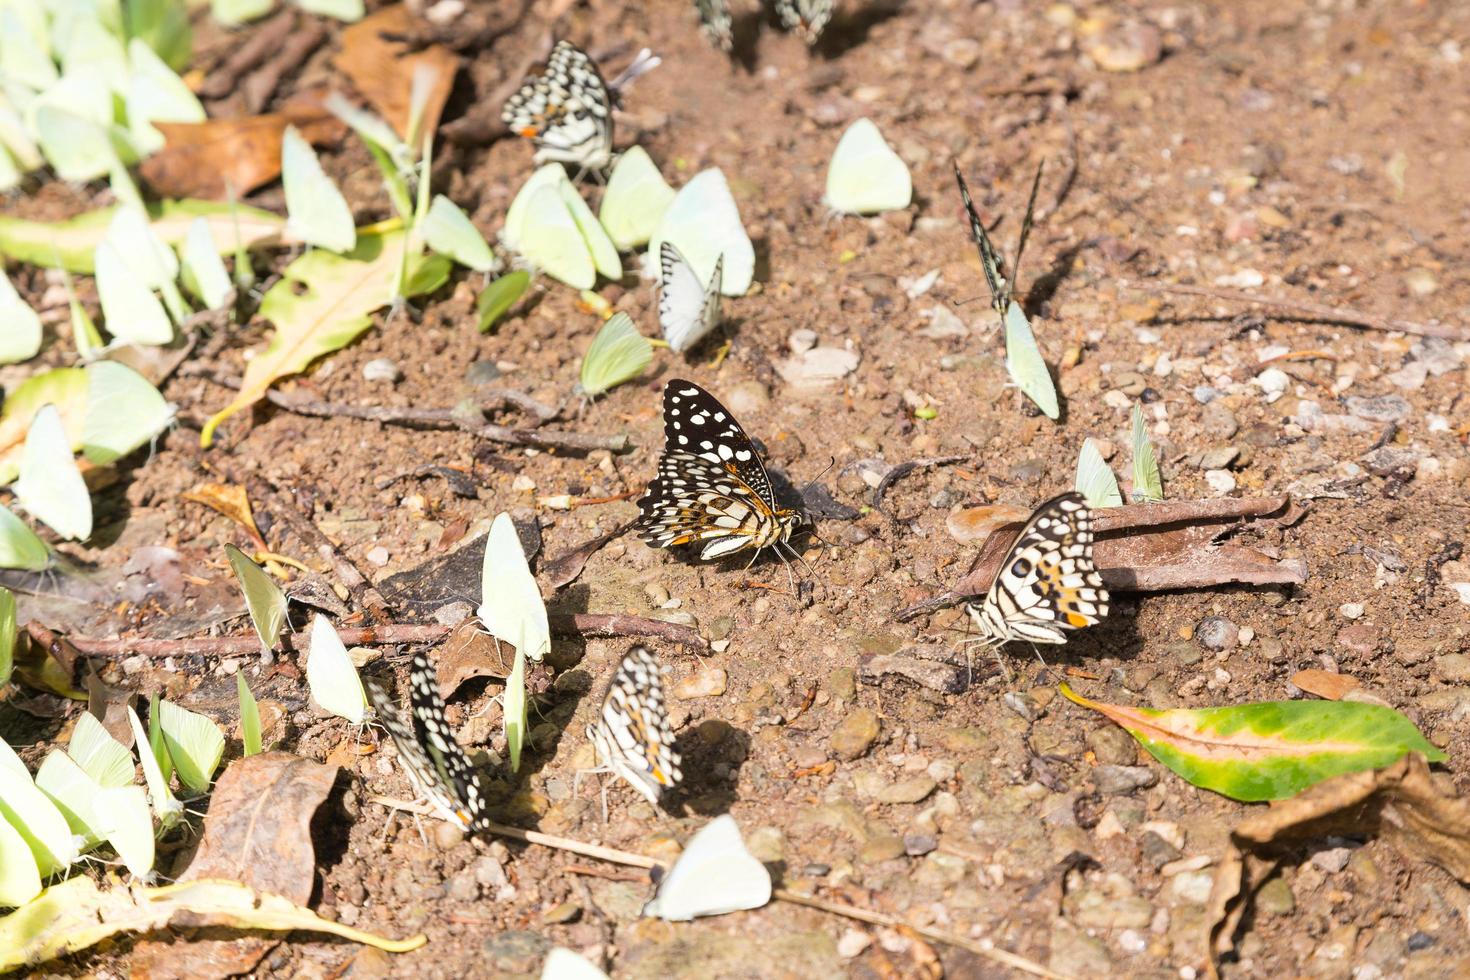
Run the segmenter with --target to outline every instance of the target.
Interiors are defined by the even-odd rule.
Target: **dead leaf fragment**
[[[333,144],[344,136],[346,126],[325,110],[317,97],[303,97],[283,106],[280,112],[255,116],[211,119],[201,123],[154,123],[166,139],[165,147],[141,163],[140,174],[155,192],[164,197],[224,200],[246,194],[280,176],[283,132],[288,125],[295,126],[308,141],[316,145]]]
[[[1361,686],[1355,678],[1319,669],[1305,669],[1294,674],[1291,679],[1291,683],[1301,690],[1327,700],[1342,700],[1347,694]]]
[[[1229,848],[1219,863],[1206,913],[1211,975],[1217,978],[1216,957],[1229,950],[1249,898],[1277,865],[1275,845],[1328,836],[1378,836],[1408,856],[1440,867],[1462,882],[1470,882],[1470,801],[1436,782],[1423,755],[1411,754],[1382,769],[1344,775],[1325,780],[1294,798],[1254,812],[1231,831]]]
[[[257,527],[246,489],[239,485],[205,482],[182,494],[184,500],[201,504],[214,510],[237,523],[249,533],[260,551],[269,551],[268,546]]]
[[[475,677],[506,678],[511,667],[506,657],[514,655],[510,646],[503,647],[505,653],[497,653],[495,638],[480,627],[477,620],[467,620],[456,629],[437,653],[436,667],[441,695],[447,699],[466,681]]]
[[[335,67],[349,78],[358,91],[401,136],[407,138],[411,111],[410,101],[415,73],[421,66],[432,73],[433,81],[424,106],[421,132],[434,133],[452,87],[459,59],[443,45],[433,44],[410,54],[406,42],[387,38],[412,33],[416,25],[413,15],[404,5],[394,5],[383,9],[341,31],[341,52],[334,60]]]

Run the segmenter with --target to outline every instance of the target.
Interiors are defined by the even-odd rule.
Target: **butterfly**
[[[626,780],[652,804],[657,805],[664,791],[675,786],[681,779],[680,756],[673,746],[673,734],[666,712],[659,665],[648,649],[635,645],[623,658],[605,696],[596,722],[587,727],[588,738],[593,743],[601,766]]]
[[[672,242],[664,240],[660,248],[661,266],[659,316],[665,339],[673,350],[681,353],[690,349],[714,329],[720,319],[723,255],[717,257],[708,286],[703,284],[692,266]]]
[[[1091,511],[1081,493],[1067,492],[1042,504],[1033,512],[1009,552],[983,601],[965,606],[981,635],[981,641],[997,646],[1011,640],[1058,644],[1066,642],[1068,632],[1098,623],[1108,614],[1108,594],[1094,564]]]
[[[418,793],[426,798],[442,818],[468,831],[483,831],[488,825],[484,792],[479,775],[454,737],[445,714],[445,704],[439,693],[436,672],[423,653],[415,653],[410,672],[410,696],[411,724],[403,720],[395,701],[378,678],[366,677],[364,683],[378,718],[388,730],[398,750],[400,762]]]
[[[836,4],[836,0],[775,0],[774,6],[784,28],[795,31],[810,45],[815,44],[823,30],[832,17]]]
[[[771,483],[755,446],[727,409],[709,393],[692,382],[673,378],[664,389],[665,450],[658,463],[658,473],[639,502],[640,516],[636,524],[644,541],[655,548],[702,542],[701,558],[709,561],[750,547],[756,551],[787,542],[803,520],[798,511],[777,507]]]
[[[993,307],[1004,318],[1013,298],[1016,275],[1032,224],[1035,200],[1044,165],[1044,159],[1038,166],[1022,223],[1015,261],[1012,266],[1010,279],[1005,278],[1003,261],[994,247],[975,209],[962,173],[957,162],[953,163],[955,176],[968,217],[972,236],[979,250],[982,266],[993,300]]]
[[[711,43],[728,52],[733,48],[732,17],[727,0],[693,0],[699,16],[701,30]]]
[[[613,124],[612,111],[617,105],[617,94],[634,79],[660,63],[645,48],[611,84],[605,82],[595,63],[584,51],[565,39],[556,44],[542,73],[528,77],[521,87],[508,98],[502,110],[502,120],[511,131],[534,141],[537,149],[533,159],[537,164],[549,161],[573,163],[586,170],[601,170],[612,161]]]

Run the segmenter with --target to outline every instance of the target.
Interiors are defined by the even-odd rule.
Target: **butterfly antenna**
[[[1015,262],[1011,269],[1011,278],[1010,285],[1013,292],[1018,280],[1018,271],[1022,257],[1033,222],[1034,206],[1045,163],[1045,157],[1038,164],[1022,224]]]
[[[645,47],[640,50],[631,63],[618,74],[607,86],[615,96],[621,96],[622,92],[635,80],[660,65],[662,59]]]

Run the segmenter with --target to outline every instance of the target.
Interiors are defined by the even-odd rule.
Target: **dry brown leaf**
[[[1301,690],[1327,700],[1342,700],[1347,694],[1361,686],[1355,678],[1319,669],[1304,669],[1291,676],[1291,683]]]
[[[259,551],[269,551],[269,547],[258,530],[246,489],[239,485],[205,482],[182,494],[183,499],[209,507],[238,524],[249,533],[257,545]]]
[[[588,559],[611,541],[631,529],[635,521],[630,521],[607,533],[588,540],[577,545],[545,564],[542,570],[544,576],[553,590],[558,590],[572,583],[581,573]]]
[[[1410,857],[1439,866],[1462,882],[1470,882],[1470,801],[1436,782],[1423,755],[1411,754],[1383,769],[1349,774],[1325,780],[1294,798],[1254,812],[1231,831],[1230,847],[1218,865],[1206,916],[1211,976],[1218,976],[1215,959],[1231,946],[1248,899],[1275,867],[1274,845],[1331,835],[1378,836]]]
[[[497,653],[495,638],[478,625],[478,620],[468,620],[460,625],[437,652],[436,665],[441,695],[447,699],[466,681],[475,677],[505,678],[510,672],[509,657],[513,656],[513,648],[504,645],[501,653]]]
[[[283,133],[287,125],[295,126],[308,141],[317,145],[334,143],[344,135],[346,126],[325,110],[319,97],[307,96],[291,101],[280,112],[255,116],[213,119],[200,123],[155,123],[166,139],[165,147],[141,163],[140,174],[155,192],[164,197],[224,200],[246,194],[280,176]]]
[[[310,900],[315,877],[315,855],[312,845],[311,820],[330,791],[339,770],[282,752],[272,752],[235,760],[215,783],[200,845],[179,882],[221,878],[239,882],[303,906]],[[280,939],[248,936],[230,940],[202,940],[186,943],[143,942],[135,949],[130,975],[149,979],[219,977],[248,973]]]
[[[380,10],[341,32],[341,51],[334,60],[335,67],[349,78],[358,91],[401,136],[407,139],[413,81],[416,69],[423,66],[434,72],[434,81],[424,108],[421,132],[434,133],[452,87],[459,60],[450,50],[436,43],[409,54],[407,44],[384,36],[410,34],[414,27],[413,16],[404,5],[394,5]]]

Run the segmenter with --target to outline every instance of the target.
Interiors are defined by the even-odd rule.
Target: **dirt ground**
[[[1070,976],[1204,976],[1204,902],[1230,827],[1253,809],[1184,784],[1103,719],[1054,695],[1061,667],[1094,699],[1167,708],[1289,698],[1296,670],[1327,667],[1355,677],[1450,753],[1442,772],[1470,792],[1470,669],[1464,656],[1470,608],[1425,575],[1466,539],[1470,464],[1463,438],[1470,348],[1147,288],[1177,282],[1298,299],[1418,322],[1466,323],[1470,288],[1454,257],[1466,255],[1468,5],[1393,0],[1070,5],[933,0],[882,10],[847,0],[816,51],[745,10],[733,61],[701,38],[689,3],[576,4],[558,25],[532,17],[470,63],[445,117],[450,123],[501,83],[550,32],[581,42],[614,72],[645,44],[664,60],[628,92],[616,142],[642,144],[676,186],[706,166],[724,169],[757,249],[757,288],[726,303],[731,351],[722,363],[660,351],[648,375],[579,410],[571,391],[596,319],[552,281],[531,310],[479,335],[472,305],[481,277],[467,275],[284,387],[337,403],[450,408],[488,382],[569,407],[557,428],[632,435],[633,452],[582,456],[511,449],[463,435],[257,409],[227,422],[215,449],[198,450],[198,425],[231,396],[213,377],[237,375],[267,333],[257,320],[166,386],[182,424],[100,497],[102,532],[86,557],[116,569],[147,544],[178,548],[187,574],[229,584],[221,544],[245,542],[235,525],[179,496],[202,480],[243,473],[301,492],[321,529],[379,582],[471,543],[476,557],[451,587],[467,614],[477,601],[477,537],[500,510],[539,518],[545,560],[634,516],[632,499],[560,512],[537,504],[544,496],[636,493],[651,476],[661,440],[660,387],[684,376],[722,396],[795,486],[819,477],[841,504],[868,505],[871,475],[907,460],[964,452],[970,461],[913,472],[856,521],[822,521],[807,554],[819,583],[810,601],[790,596],[780,564],[698,566],[625,537],[600,551],[550,611],[629,612],[690,623],[729,646],[702,658],[660,643],[688,785],[665,815],[617,784],[602,822],[596,778],[572,782],[592,758],[583,730],[628,640],[559,639],[539,686],[529,767],[513,779],[502,765],[497,680],[471,680],[450,701],[462,742],[485,764],[500,815],[526,827],[655,855],[727,810],[787,885],[1007,948]],[[183,689],[232,724],[233,671],[247,666],[259,698],[281,705],[280,746],[354,770],[316,825],[322,914],[369,931],[428,934],[428,945],[402,957],[296,935],[265,958],[258,976],[535,976],[548,944],[601,954],[615,977],[921,976],[925,949],[907,935],[784,904],[679,926],[637,916],[647,886],[567,869],[588,860],[395,819],[368,797],[412,795],[388,745],[357,755],[351,728],[314,711],[290,661],[264,674],[247,662],[185,658],[109,668],[119,686]],[[947,525],[954,508],[998,502],[1028,506],[1070,487],[1083,438],[1103,439],[1119,475],[1129,473],[1128,409],[1143,401],[1171,499],[1292,493],[1309,508],[1300,523],[1252,543],[1309,567],[1304,585],[1116,594],[1109,621],[1048,652],[1048,673],[1024,647],[1008,651],[1009,677],[977,659],[974,687],[950,695],[900,677],[858,678],[863,654],[944,657],[964,633],[955,611],[898,623],[894,612],[946,589],[976,555]],[[1375,840],[1329,839],[1291,852],[1250,918],[1224,976],[1445,977],[1470,968],[1470,890]],[[1049,160],[1020,286],[1066,404],[1060,424],[1033,414],[1004,382],[1003,344],[952,184],[953,157],[1009,253],[1037,160]],[[843,127],[868,115],[913,170],[915,205],[877,219],[830,218],[820,202],[827,161]],[[507,140],[446,154],[439,183],[492,236],[531,165],[528,144]],[[827,387],[795,387],[780,370],[799,330],[861,357],[855,370]],[[349,144],[323,159],[370,221],[385,204],[366,153]],[[599,292],[656,333],[652,288],[632,277]],[[128,942],[53,966],[61,974],[128,972]],[[948,976],[1012,975],[973,953],[933,944]],[[316,563],[315,553],[266,508],[259,516],[272,548]],[[205,614],[195,593],[139,623],[144,635],[178,635],[178,613]],[[86,190],[51,188],[16,214],[93,206]],[[415,470],[427,464],[463,470],[478,487],[472,499]],[[1207,648],[1195,631],[1208,616],[1228,620],[1227,642]],[[202,63],[238,41],[201,27]],[[366,381],[363,366],[386,357],[402,379]],[[1104,71],[1137,46],[1139,71]],[[381,650],[402,681],[406,650]],[[918,297],[908,288],[933,269],[940,278]],[[303,76],[327,76],[328,45]],[[693,697],[720,670],[723,693]]]

